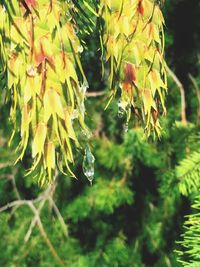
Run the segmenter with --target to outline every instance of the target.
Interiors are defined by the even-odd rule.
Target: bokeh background
[[[200,139],[198,134],[200,123],[200,6],[199,0],[166,0],[162,8],[166,23],[165,31],[166,45],[165,51],[168,68],[168,79],[167,116],[161,119],[163,132],[161,140],[145,139],[141,127],[135,122],[130,120],[128,133],[124,129],[124,118],[118,118],[117,104],[114,100],[108,109],[104,111],[107,100],[106,94],[91,94],[91,92],[104,92],[106,88],[106,81],[102,80],[98,32],[94,32],[89,35],[82,36],[88,44],[88,49],[82,53],[83,66],[90,85],[86,102],[87,113],[86,120],[93,133],[91,144],[92,150],[95,157],[95,178],[91,187],[82,170],[83,153],[76,154],[76,165],[74,169],[78,180],[58,174],[55,185],[44,190],[30,177],[24,177],[25,171],[30,164],[31,154],[27,153],[23,162],[13,166],[13,162],[16,157],[14,150],[20,139],[16,136],[11,147],[7,145],[12,129],[9,119],[9,104],[5,104],[5,93],[1,91],[0,108],[0,207],[12,201],[35,200],[34,204],[35,210],[30,203],[0,213],[0,267],[54,267],[58,266],[81,267],[174,267],[185,266],[179,259],[189,262],[187,255],[179,256],[184,251],[183,240],[185,216],[192,213],[191,205],[199,192],[193,190],[189,193],[185,191],[186,180],[181,178],[181,170],[176,166],[181,166],[182,162],[193,153],[199,154]],[[198,259],[196,265],[186,265],[198,267]],[[0,85],[3,89],[3,78]],[[195,179],[200,182],[199,175]],[[184,98],[186,105],[184,109]]]

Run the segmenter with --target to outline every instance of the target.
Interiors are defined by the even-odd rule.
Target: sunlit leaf
[[[45,140],[47,136],[47,125],[46,127],[45,123],[39,123],[36,130],[33,141],[32,148],[32,154],[33,158],[38,154],[42,154],[44,150],[44,146]]]

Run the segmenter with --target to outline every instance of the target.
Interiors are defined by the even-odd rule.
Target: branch
[[[53,184],[48,187],[43,193],[42,196],[44,199],[41,201],[39,206],[38,209],[37,208],[39,215],[41,211],[51,192],[54,192],[55,186],[54,182]],[[37,222],[37,217],[35,216],[32,220],[28,230],[25,236],[24,241],[27,242],[28,242],[28,241]]]
[[[86,92],[86,96],[89,97],[95,97],[102,96],[106,94],[106,91],[101,91],[97,92]]]
[[[27,205],[28,200],[18,200],[11,202],[7,204],[0,208],[0,213],[10,208],[12,208],[18,206],[18,207],[23,205]]]
[[[197,124],[199,124],[200,122],[200,89],[195,78],[189,73],[189,77],[192,82],[194,87],[196,91],[198,103],[197,114]]]
[[[6,168],[12,166],[13,164],[13,162],[6,162],[4,163],[0,163],[0,169]]]
[[[35,216],[32,220],[28,230],[24,238],[25,243],[27,243],[32,233],[33,229],[35,226],[37,222],[37,217]],[[41,211],[46,201],[47,200],[43,200],[42,202],[41,200],[38,210],[39,215]]]
[[[180,91],[181,99],[181,119],[183,124],[186,125],[187,125],[186,112],[186,106],[185,93],[184,88],[181,82],[175,74],[168,66],[166,63],[166,69],[168,73],[171,77],[175,83],[178,87]]]
[[[66,235],[68,234],[67,232],[67,228],[65,224],[64,220],[59,211],[53,199],[52,194],[54,193],[56,185],[55,181],[54,179],[54,183],[45,190],[38,198],[31,200],[22,200],[20,199],[9,203],[0,208],[0,212],[2,212],[10,208],[14,208],[16,209],[23,205],[27,205],[32,211],[35,216],[33,218],[30,225],[27,233],[24,239],[26,243],[29,240],[30,236],[35,225],[37,224],[39,229],[40,233],[44,239],[53,256],[60,266],[65,267],[66,267],[66,265],[60,257],[55,249],[48,236],[45,230],[41,220],[40,217],[40,213],[46,201],[49,200],[52,204],[57,216],[58,216],[58,219],[61,224],[62,228]],[[36,202],[40,202],[38,210],[35,206],[34,203],[38,203]]]
[[[65,267],[67,266],[65,264],[57,253],[49,238],[48,237],[48,236],[45,230],[41,221],[40,216],[37,209],[35,207],[32,202],[29,202],[28,204],[31,209],[35,215],[37,219],[37,224],[39,228],[40,232],[44,239],[47,245],[52,253],[54,257],[60,265],[60,266]]]
[[[65,237],[68,237],[68,231],[67,226],[57,206],[55,203],[55,202],[52,197],[49,197],[49,201],[50,201],[57,216],[59,221],[64,233]]]
[[[13,188],[14,191],[17,199],[20,200],[21,199],[20,194],[17,187],[15,177],[16,172],[17,174],[18,168],[15,168],[12,174],[11,175],[11,181]]]
[[[14,201],[10,203],[9,203],[1,208],[0,207],[0,212],[2,212],[12,207],[20,206],[25,205],[29,206],[31,210],[32,210],[35,215],[35,218],[41,234],[43,237],[47,245],[52,253],[52,254],[56,260],[59,264],[60,266],[65,267],[67,267],[66,266],[62,260],[57,253],[50,240],[49,239],[47,234],[45,230],[41,221],[39,212],[38,211],[35,207],[33,203],[38,201],[40,198],[35,199],[37,200],[20,200]]]

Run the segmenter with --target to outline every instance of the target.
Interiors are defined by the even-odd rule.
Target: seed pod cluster
[[[61,170],[74,176],[69,165],[74,162],[73,151],[73,147],[79,147],[79,142],[74,129],[75,125],[80,130],[87,131],[84,121],[84,100],[87,83],[80,62],[79,55],[82,51],[82,47],[75,31],[75,27],[70,16],[70,6],[67,1],[57,0],[26,0],[22,1],[14,0],[5,0],[4,5],[0,5],[0,30],[1,34],[0,43],[0,53],[2,68],[6,71],[8,90],[12,104],[10,114],[15,127],[14,132],[19,130],[21,135],[21,141],[18,148],[19,152],[19,156],[17,160],[21,160],[23,157],[29,142],[32,140],[32,150],[33,164],[28,173],[39,176],[39,181],[42,185],[51,181],[56,167],[56,162],[58,163]],[[20,126],[16,118],[18,111],[20,115]],[[77,68],[79,75],[78,79]]]
[[[109,67],[109,83],[112,90],[111,100],[119,88],[121,92],[119,103],[119,108],[127,114],[127,121],[130,117],[131,109],[133,109],[144,125],[147,136],[149,136],[152,132],[158,136],[161,134],[161,127],[159,122],[158,115],[166,112],[164,101],[167,88],[165,65],[163,54],[164,46],[164,37],[163,30],[164,20],[157,1],[149,0],[102,0],[100,4],[100,16],[102,16],[104,21],[102,39],[103,55]]]

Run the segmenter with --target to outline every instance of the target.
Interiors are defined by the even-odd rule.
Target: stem
[[[181,119],[183,124],[186,125],[187,125],[186,111],[186,107],[185,92],[184,88],[181,82],[175,74],[167,65],[166,63],[166,69],[168,73],[171,77],[175,83],[178,87],[180,91],[181,99]]]
[[[48,237],[48,236],[44,228],[39,215],[38,211],[35,207],[32,202],[28,202],[29,207],[31,208],[37,219],[37,224],[39,228],[39,230],[44,239],[52,254],[56,260],[59,264],[60,266],[65,267],[67,266],[65,264],[57,253],[49,238]]]
[[[86,92],[86,96],[89,97],[96,97],[105,95],[107,93],[104,91],[101,91],[97,92]]]
[[[200,122],[200,89],[197,83],[197,82],[194,77],[190,74],[189,73],[189,77],[193,84],[196,91],[197,98],[198,102],[197,115],[197,123],[199,126]]]

